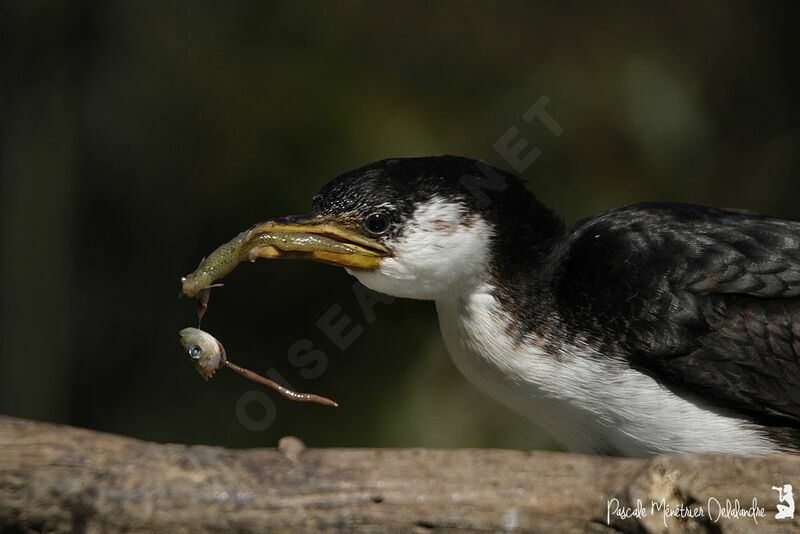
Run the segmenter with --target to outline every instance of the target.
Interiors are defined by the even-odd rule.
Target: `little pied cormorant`
[[[335,178],[314,197],[312,213],[266,222],[275,230],[317,232],[364,251],[339,259],[321,254],[316,259],[343,266],[367,287],[393,296],[435,301],[443,337],[458,369],[479,389],[538,424],[571,451],[638,456],[672,452],[707,452],[753,454],[800,451],[800,223],[752,213],[680,204],[652,203],[619,208],[567,227],[556,214],[541,204],[516,176],[471,159],[444,156],[382,160]]]

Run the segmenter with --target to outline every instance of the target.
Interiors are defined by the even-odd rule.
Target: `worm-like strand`
[[[338,403],[332,400],[322,396],[310,393],[295,392],[271,380],[245,368],[239,366],[227,360],[224,365],[251,380],[262,384],[278,392],[287,399],[300,402],[310,402],[334,407],[338,407]]]

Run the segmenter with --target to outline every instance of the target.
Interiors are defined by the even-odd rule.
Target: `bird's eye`
[[[364,224],[367,232],[373,235],[380,235],[386,232],[389,228],[390,224],[390,220],[389,216],[383,213],[377,212],[367,216]]]
[[[188,352],[191,358],[194,359],[199,359],[203,352],[201,347],[197,345],[194,345],[189,348]]]

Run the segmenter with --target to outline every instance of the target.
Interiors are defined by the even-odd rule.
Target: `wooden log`
[[[760,458],[688,455],[665,456],[647,460],[600,457],[548,452],[507,450],[355,449],[307,449],[295,438],[284,438],[277,449],[245,450],[153,443],[64,426],[0,417],[0,531],[73,532],[285,532],[488,531],[584,532],[797,532],[800,528],[800,512],[791,520],[775,520],[777,493],[771,487],[791,483],[800,494],[800,456],[779,456]],[[664,528],[661,511],[650,512],[651,501],[677,508],[681,503],[705,508],[710,497],[724,505],[726,499],[738,499],[744,509],[756,499],[766,516],[753,518],[667,518],[668,530]],[[647,517],[621,519],[617,513],[607,522],[609,502],[634,509],[639,498],[647,512]]]

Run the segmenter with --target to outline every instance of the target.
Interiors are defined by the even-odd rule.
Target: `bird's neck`
[[[529,329],[552,315],[554,305],[553,283],[567,250],[568,229],[560,217],[532,197],[518,209],[506,212],[495,221],[496,232],[491,248],[491,257],[487,274],[487,285],[493,287],[493,295],[502,309],[511,316],[519,319],[522,332]]]

